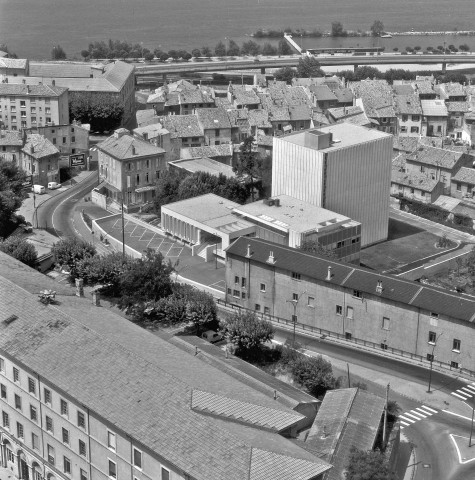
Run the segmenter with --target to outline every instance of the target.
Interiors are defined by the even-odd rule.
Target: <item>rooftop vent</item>
[[[131,149],[132,147],[132,155],[136,155],[136,149],[134,145],[132,145]]]
[[[12,315],[10,316],[4,320],[3,321],[4,324],[7,325],[8,325],[15,321],[15,320],[19,318],[15,315]]]
[[[376,293],[381,294],[383,291],[383,285],[382,280],[378,280],[376,288]]]
[[[275,260],[273,251],[270,251],[269,256],[267,260],[267,263],[271,264],[275,264]]]
[[[251,245],[249,244],[247,245],[246,258],[250,258],[252,256],[251,249]]]
[[[329,266],[328,267],[327,273],[326,280],[329,281],[331,280],[333,276],[332,272],[332,268],[333,267]]]

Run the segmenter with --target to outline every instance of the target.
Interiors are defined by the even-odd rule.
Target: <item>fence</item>
[[[378,344],[367,340],[359,339],[347,334],[343,334],[296,322],[295,325],[296,330],[320,335],[322,339],[328,337],[344,341],[350,344],[357,345],[376,350],[376,351],[389,353],[396,356],[420,362],[430,367],[431,363],[427,358],[417,354],[390,347],[383,343]],[[445,370],[454,371],[475,379],[475,372],[464,368],[454,368],[448,363],[432,360],[432,367],[439,367]],[[294,323],[290,320],[267,314],[260,313],[261,318],[267,319],[273,323],[289,326],[294,328]],[[219,299],[215,299],[217,303],[231,309],[241,311],[248,311],[259,314],[253,310]]]

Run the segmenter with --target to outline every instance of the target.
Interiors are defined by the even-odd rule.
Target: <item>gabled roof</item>
[[[26,68],[28,64],[28,60],[26,59],[17,59],[2,57],[0,54],[0,68],[13,69],[26,69]]]
[[[67,89],[56,85],[57,86],[43,84],[41,85],[29,85],[21,83],[16,84],[14,83],[0,83],[0,95],[10,96],[20,96],[53,97],[58,97],[68,90]]]
[[[165,150],[132,135],[126,129],[118,129],[112,135],[102,142],[97,144],[97,148],[103,152],[113,157],[118,160],[132,160],[141,157],[158,155],[163,154]]]
[[[151,124],[156,123],[158,123],[160,117],[156,115],[155,110],[151,109],[147,109],[143,110],[137,110],[136,113],[136,119],[138,127]]]
[[[475,185],[475,168],[461,167],[454,177],[452,177],[451,181],[454,182],[469,183],[467,184]]]
[[[277,122],[285,122],[290,121],[290,116],[288,107],[280,107],[274,106],[268,110],[269,114],[269,119],[272,123],[272,121]]]
[[[393,168],[391,175],[391,182],[396,184],[405,186],[419,190],[431,193],[435,189],[439,182],[438,180],[429,177],[421,173],[410,172],[408,173],[400,171],[398,168]]]
[[[288,110],[290,115],[290,121],[301,121],[310,120],[312,117],[312,110],[309,106],[305,105],[292,105],[287,108],[289,109]]]
[[[447,109],[443,100],[421,100],[422,111],[424,116],[439,116],[446,117],[448,114]]]
[[[407,156],[407,161],[420,164],[431,165],[451,170],[456,164],[465,154],[462,152],[456,152],[451,150],[427,146],[420,146],[419,148]]]
[[[234,98],[234,102],[238,105],[260,105],[260,100],[256,93],[253,89],[247,89],[246,87],[236,86],[232,86],[232,94]]]
[[[226,250],[229,255],[246,256],[248,244],[251,246],[252,261],[266,265],[270,250],[274,252],[275,268],[298,273],[311,279],[352,289],[356,289],[366,294],[376,296],[420,308],[465,321],[471,322],[475,321],[475,299],[434,287],[424,285],[397,277],[377,273],[363,267],[347,264],[256,238],[240,237]],[[382,292],[377,294],[376,289],[378,281],[382,281]],[[332,278],[327,282],[328,267],[331,267]]]
[[[237,177],[231,166],[206,157],[199,158],[185,159],[183,158],[169,162],[168,164],[192,173],[199,172],[205,172],[214,175],[224,174],[228,178],[232,178]]]
[[[393,84],[392,88],[393,88],[395,94],[398,95],[413,95],[415,92],[414,87],[410,84]]]
[[[163,126],[166,129],[170,132],[172,138],[203,137],[203,130],[199,122],[197,115],[192,115],[171,115],[159,117],[159,121]]]
[[[467,102],[460,101],[458,102],[446,102],[447,111],[451,113],[456,112],[460,112],[464,113],[469,112],[471,111],[470,104]]]
[[[39,134],[28,134],[25,144],[22,150],[25,154],[33,157],[38,160],[42,158],[48,157],[52,155],[59,155],[59,150],[48,139],[43,136]]]
[[[395,150],[402,151],[407,153],[411,153],[417,149],[419,145],[419,137],[401,136],[393,136],[393,149]]]
[[[231,125],[226,111],[224,108],[199,108],[195,110],[199,123],[203,129],[221,129],[223,128],[230,129]]]
[[[267,109],[254,109],[249,111],[249,123],[251,127],[266,128],[272,128],[272,124],[269,120],[269,113]]]
[[[319,101],[330,101],[332,100],[336,102],[337,98],[327,85],[312,85],[308,88],[313,94],[314,95],[316,100]]]
[[[339,107],[331,108],[327,109],[327,112],[336,120],[345,119],[349,117],[363,113],[363,109],[361,107],[357,106],[350,106],[346,107]]]
[[[422,110],[420,100],[418,95],[411,94],[413,95],[396,95],[394,98],[395,109],[397,114],[405,114],[422,115]]]
[[[54,77],[83,78],[90,78],[93,73],[100,74],[104,69],[104,65],[100,63],[60,61],[56,62],[52,61],[42,62],[32,61],[29,65],[29,72],[30,76],[39,77]]]
[[[339,104],[340,103],[348,103],[353,101],[354,95],[353,97],[353,92],[348,88],[338,88],[334,90],[333,91],[333,95],[334,94]]]
[[[22,135],[20,131],[0,130],[0,145],[3,146],[23,146],[23,144]]]
[[[363,80],[359,82],[353,82],[350,86],[356,97],[362,98],[365,114],[370,118],[391,118],[396,116],[393,105],[393,93],[391,88],[385,80]]]
[[[181,158],[191,158],[206,157],[210,158],[231,157],[233,153],[233,148],[231,144],[220,144],[222,145],[207,146],[197,147],[181,148]]]

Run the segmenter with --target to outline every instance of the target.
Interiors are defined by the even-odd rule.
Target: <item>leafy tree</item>
[[[400,411],[401,413],[401,408],[396,401],[388,401],[388,422],[390,423],[394,423],[398,418]]]
[[[0,238],[6,238],[19,222],[19,218],[14,213],[20,208],[22,201],[26,196],[23,185],[26,179],[26,174],[14,163],[0,157]]]
[[[471,50],[470,49],[469,45],[465,43],[466,44],[463,44],[459,45],[459,50],[463,52],[467,52]]]
[[[29,266],[34,267],[36,263],[37,259],[37,252],[34,246],[28,242],[23,236],[13,235],[4,240],[0,240],[0,251],[1,251],[15,258],[25,264]]]
[[[262,345],[272,339],[274,335],[274,329],[271,323],[265,319],[261,319],[253,312],[235,312],[220,322],[220,327],[227,340],[235,346],[236,350],[236,355],[249,359],[254,359],[258,358]]]
[[[177,50],[171,49],[173,50],[169,50],[168,53],[169,57],[173,59],[173,60],[177,60],[179,58],[179,54]]]
[[[325,72],[320,68],[320,64],[315,57],[306,57],[300,59],[297,68],[297,77],[302,78],[323,77]]]
[[[260,51],[260,45],[255,42],[251,40],[250,40],[243,43],[241,49],[241,54],[244,55],[249,55],[254,56],[259,55]]]
[[[193,57],[200,57],[201,55],[201,50],[197,48],[193,49],[191,53]]]
[[[8,44],[0,44],[0,51],[6,52],[7,53],[9,58],[13,58],[15,59],[19,57],[14,53],[10,51],[7,45]]]
[[[233,170],[239,179],[243,179],[247,184],[251,192],[251,198],[254,202],[254,192],[255,180],[260,179],[262,175],[262,160],[259,154],[255,148],[255,140],[253,136],[248,136],[239,147],[239,154],[237,162],[233,167]]]
[[[124,106],[120,99],[112,95],[106,93],[70,92],[69,97],[69,103],[70,121],[79,120],[83,123],[89,123],[91,126],[91,131],[98,131],[102,132],[111,130],[120,125],[124,111]]]
[[[396,480],[397,478],[390,470],[387,460],[384,454],[378,451],[369,451],[365,452],[360,450],[353,446],[350,451],[350,455],[346,469],[347,473],[346,480]]]
[[[416,51],[420,51],[421,50],[421,46],[415,46],[414,49]]]
[[[340,381],[334,377],[331,364],[320,356],[314,357],[308,357],[300,354],[291,364],[291,371],[295,381],[305,388],[310,394],[318,398],[324,395],[327,390],[335,389],[339,387]]]
[[[77,263],[87,257],[92,257],[96,255],[96,249],[92,244],[74,237],[72,238],[65,238],[54,244],[52,249],[53,259],[55,263],[64,267],[67,267],[70,272],[70,276],[73,280],[78,277],[76,267]]]
[[[410,53],[412,53],[414,51],[413,47],[407,46],[405,50]]]
[[[168,54],[168,53],[163,52],[160,56],[159,58],[161,62],[165,62],[168,58],[170,58]]]
[[[53,60],[65,60],[66,58],[66,54],[63,48],[58,44],[59,45],[54,46],[51,53],[51,56]]]
[[[335,259],[338,258],[334,250],[328,250],[321,246],[318,240],[309,240],[301,242],[300,249],[307,252],[324,256]]]
[[[296,70],[291,67],[286,66],[279,69],[274,72],[274,76],[277,80],[281,81],[285,81],[286,83],[290,84],[292,83],[292,79],[296,77],[298,75],[297,74]]]
[[[398,52],[399,50],[399,48],[398,47],[394,47],[393,50],[394,52]]]
[[[224,57],[226,54],[226,48],[223,42],[220,41],[215,47],[215,51],[214,49],[215,56],[220,57]]]
[[[278,45],[277,49],[279,55],[290,55],[294,52],[293,51],[288,42],[284,39],[280,39]]]
[[[227,52],[228,56],[239,56],[241,52],[239,45],[233,40],[229,38],[229,42]]]
[[[347,35],[347,31],[343,29],[343,26],[341,22],[337,21],[336,22],[332,22],[331,35],[331,36],[336,37],[346,37]]]
[[[262,48],[262,54],[268,56],[272,56],[277,55],[277,48],[272,45],[269,43],[265,43]]]
[[[205,46],[201,48],[201,55],[204,57],[210,57],[212,56],[211,49],[207,46]]]
[[[151,61],[154,59],[154,54],[150,52],[144,54],[144,58],[145,60],[150,62]]]
[[[122,274],[120,277],[120,283],[119,287],[120,291],[119,308],[126,309],[137,304],[142,304],[148,301],[155,301],[171,294],[171,280],[170,276],[174,269],[170,262],[165,262],[164,258],[162,254],[151,249],[147,249],[144,253],[142,258],[134,260]]]
[[[384,25],[382,21],[378,20],[376,20],[371,27],[371,32],[372,36],[376,37],[382,35],[380,34],[384,33]]]
[[[87,50],[83,50],[81,51],[81,55],[86,61],[90,56],[90,52]]]

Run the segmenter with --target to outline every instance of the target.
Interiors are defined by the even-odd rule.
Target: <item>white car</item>
[[[220,341],[224,339],[224,337],[220,334],[212,330],[208,330],[202,334],[202,338],[210,342],[211,343],[215,343]]]
[[[61,187],[61,184],[57,182],[49,182],[48,185],[48,189],[52,190],[57,189]]]

